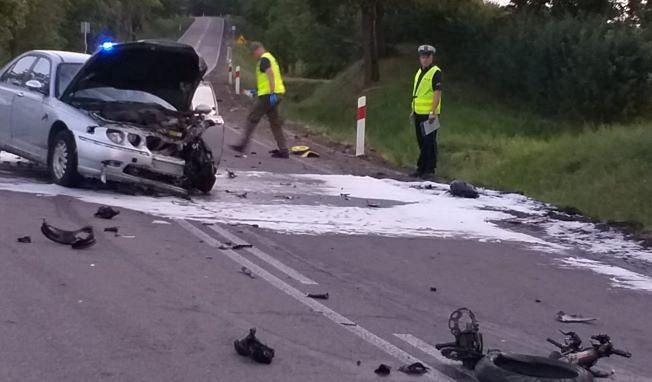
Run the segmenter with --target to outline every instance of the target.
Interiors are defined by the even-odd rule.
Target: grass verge
[[[470,84],[447,73],[444,67],[444,97],[442,115],[442,127],[439,138],[440,155],[439,174],[450,179],[459,178],[487,187],[522,192],[529,196],[560,206],[574,206],[594,219],[641,222],[649,232],[652,227],[652,125],[647,123],[595,127],[548,120],[517,107],[514,102],[506,103],[487,94],[479,84]],[[411,86],[415,64],[413,59],[395,58],[384,61],[381,66],[382,81],[376,86],[365,89],[361,83],[360,65],[356,64],[331,81],[318,84],[307,93],[304,88],[300,97],[289,97],[285,107],[286,114],[338,142],[353,144],[357,96],[366,95],[368,100],[367,140],[386,160],[401,166],[413,166],[418,155],[414,130],[409,121]],[[253,88],[253,64],[244,49],[236,49],[235,61],[242,66],[245,86]],[[289,83],[289,95],[294,91]]]

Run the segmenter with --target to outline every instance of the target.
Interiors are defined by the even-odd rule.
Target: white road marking
[[[303,275],[297,271],[277,260],[273,257],[254,247],[255,248],[246,248],[244,250],[267,263],[283,273],[304,285],[318,285],[318,283]],[[240,238],[236,235],[218,226],[210,226],[211,229],[226,239],[236,244],[240,243],[244,243],[244,240]]]
[[[457,371],[475,379],[474,375],[471,371],[461,368],[461,364],[446,358],[433,346],[410,334],[394,334],[394,336],[400,339],[423,352],[431,356],[441,363],[448,365],[455,366]]]
[[[404,363],[409,364],[416,362],[420,362],[432,370],[424,376],[427,380],[453,382],[453,379],[445,375],[413,356],[394,345],[383,339],[324,305],[308,297],[302,292],[288,284],[279,278],[235,252],[231,250],[219,251],[235,262],[242,266],[246,267],[258,276],[299,302],[309,307],[315,312],[320,313],[327,318],[360,338],[370,344],[378,348],[391,356]],[[208,245],[218,249],[221,244],[218,241],[206,233],[189,222],[184,220],[177,220],[178,224]]]

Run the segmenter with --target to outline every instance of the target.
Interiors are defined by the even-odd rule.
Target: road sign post
[[[363,96],[358,99],[357,123],[356,130],[356,156],[365,156],[365,141],[366,119],[366,96]]]
[[[90,23],[88,22],[81,22],[81,33],[83,37],[83,41],[84,53],[88,53],[88,35],[90,32]]]
[[[241,93],[240,73],[240,66],[236,66],[235,77],[235,91],[236,95],[240,95]]]

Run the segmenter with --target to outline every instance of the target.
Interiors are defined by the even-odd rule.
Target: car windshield
[[[80,90],[75,92],[71,96],[72,100],[80,102],[117,102],[149,104],[156,104],[170,110],[176,110],[173,106],[164,100],[152,94],[143,91],[135,90],[118,89],[111,87],[99,87]]]
[[[57,96],[61,95],[64,90],[68,86],[83,64],[79,63],[64,63],[59,65],[58,70],[57,82],[56,87]]]

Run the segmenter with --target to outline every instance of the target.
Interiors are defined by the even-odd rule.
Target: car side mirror
[[[200,104],[195,107],[195,112],[199,113],[200,114],[209,114],[212,110],[210,106],[204,104]]]
[[[29,90],[38,92],[42,92],[43,88],[43,84],[40,81],[36,80],[30,80],[26,82],[25,85]]]

